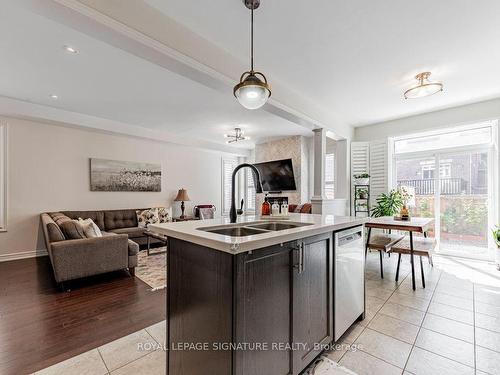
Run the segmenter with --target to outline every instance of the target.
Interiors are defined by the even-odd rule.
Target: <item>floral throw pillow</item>
[[[158,212],[158,208],[150,208],[152,209],[140,210],[136,210],[137,219],[139,228],[147,228],[149,224],[155,224],[159,222]]]
[[[158,207],[158,211],[159,223],[164,223],[169,222],[171,221],[169,209],[168,209],[165,207]]]

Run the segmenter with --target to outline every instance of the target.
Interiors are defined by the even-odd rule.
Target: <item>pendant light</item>
[[[233,91],[234,95],[242,106],[248,109],[257,109],[263,106],[271,95],[270,87],[264,74],[260,72],[254,71],[254,10],[258,8],[260,4],[260,0],[243,0],[245,6],[251,10],[251,70],[243,73],[240,78],[240,82],[235,86]]]
[[[416,75],[415,78],[418,82],[418,85],[407,90],[404,94],[405,99],[411,99],[420,98],[432,95],[439,92],[443,91],[443,84],[436,82],[430,82],[429,80],[430,72],[423,72]]]

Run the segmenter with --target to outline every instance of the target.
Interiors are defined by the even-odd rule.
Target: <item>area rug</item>
[[[152,249],[149,256],[148,256],[146,251],[140,251],[138,255],[138,265],[135,271],[135,276],[150,286],[153,291],[165,288],[166,286],[166,248],[164,247]]]

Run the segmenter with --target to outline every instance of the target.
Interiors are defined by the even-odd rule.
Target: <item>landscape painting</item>
[[[161,192],[161,164],[140,162],[122,161],[90,158],[90,179],[91,191],[109,191],[148,192]]]

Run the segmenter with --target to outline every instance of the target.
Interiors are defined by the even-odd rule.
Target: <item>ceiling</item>
[[[188,138],[198,138],[221,144],[226,143],[223,135],[236,127],[241,127],[252,140],[233,144],[232,147],[253,148],[255,142],[262,142],[269,138],[293,135],[312,135],[310,130],[264,111],[248,111],[241,107],[229,92],[225,95],[154,64],[58,23],[31,12],[26,8],[17,6],[15,0],[2,5],[0,16],[0,96],[4,96],[146,128],[160,130]],[[65,44],[78,49],[79,54],[69,54],[62,49]],[[50,98],[54,94],[58,96],[57,100]]]
[[[90,0],[68,1],[9,0],[1,4],[0,22],[0,95],[63,110],[89,115],[144,129],[167,132],[183,139],[199,139],[221,145],[226,141],[222,135],[240,126],[252,140],[234,144],[235,148],[248,149],[265,140],[293,135],[310,136],[314,117],[327,113],[344,125],[360,126],[483,100],[500,96],[500,49],[496,47],[500,38],[500,25],[496,17],[500,12],[500,1],[453,0],[406,2],[387,0],[383,2],[326,0],[305,1],[289,0],[264,0],[256,15],[256,67],[267,75],[278,103],[265,110],[249,111],[242,108],[233,97],[230,90],[235,74],[248,65],[249,45],[249,12],[239,0],[204,1],[145,0],[109,8],[118,11],[132,4],[140,4],[166,19],[174,20],[205,41],[203,54],[223,60],[218,70],[198,58],[196,63],[225,77],[223,89],[215,89],[192,77],[158,63],[136,50],[122,49],[98,32],[86,32],[67,18],[45,17],[34,8],[61,3],[94,2]],[[413,75],[426,69],[433,73],[431,78],[445,83],[445,93],[417,100],[403,100],[403,92],[414,84]],[[75,55],[66,53],[62,45],[72,45],[80,52]],[[178,29],[165,27],[162,33]],[[50,99],[51,94],[58,94],[58,100]],[[136,18],[147,23],[151,18]],[[160,20],[159,31],[165,24]]]
[[[334,111],[350,125],[359,126],[492,98],[500,96],[500,50],[497,46],[500,39],[500,2],[496,0],[471,1],[467,0],[430,0],[412,1],[390,0],[383,1],[363,0],[351,1],[329,0],[302,1],[294,0],[262,0],[261,6],[256,12],[256,67],[266,73],[271,84],[275,81],[283,82],[288,88],[316,102],[324,108]],[[243,61],[248,61],[249,13],[240,0],[221,0],[209,2],[202,0],[181,1],[175,0],[143,0]],[[403,100],[403,92],[415,83],[413,77],[421,71],[432,71],[432,78],[445,84],[445,93],[417,100]]]

